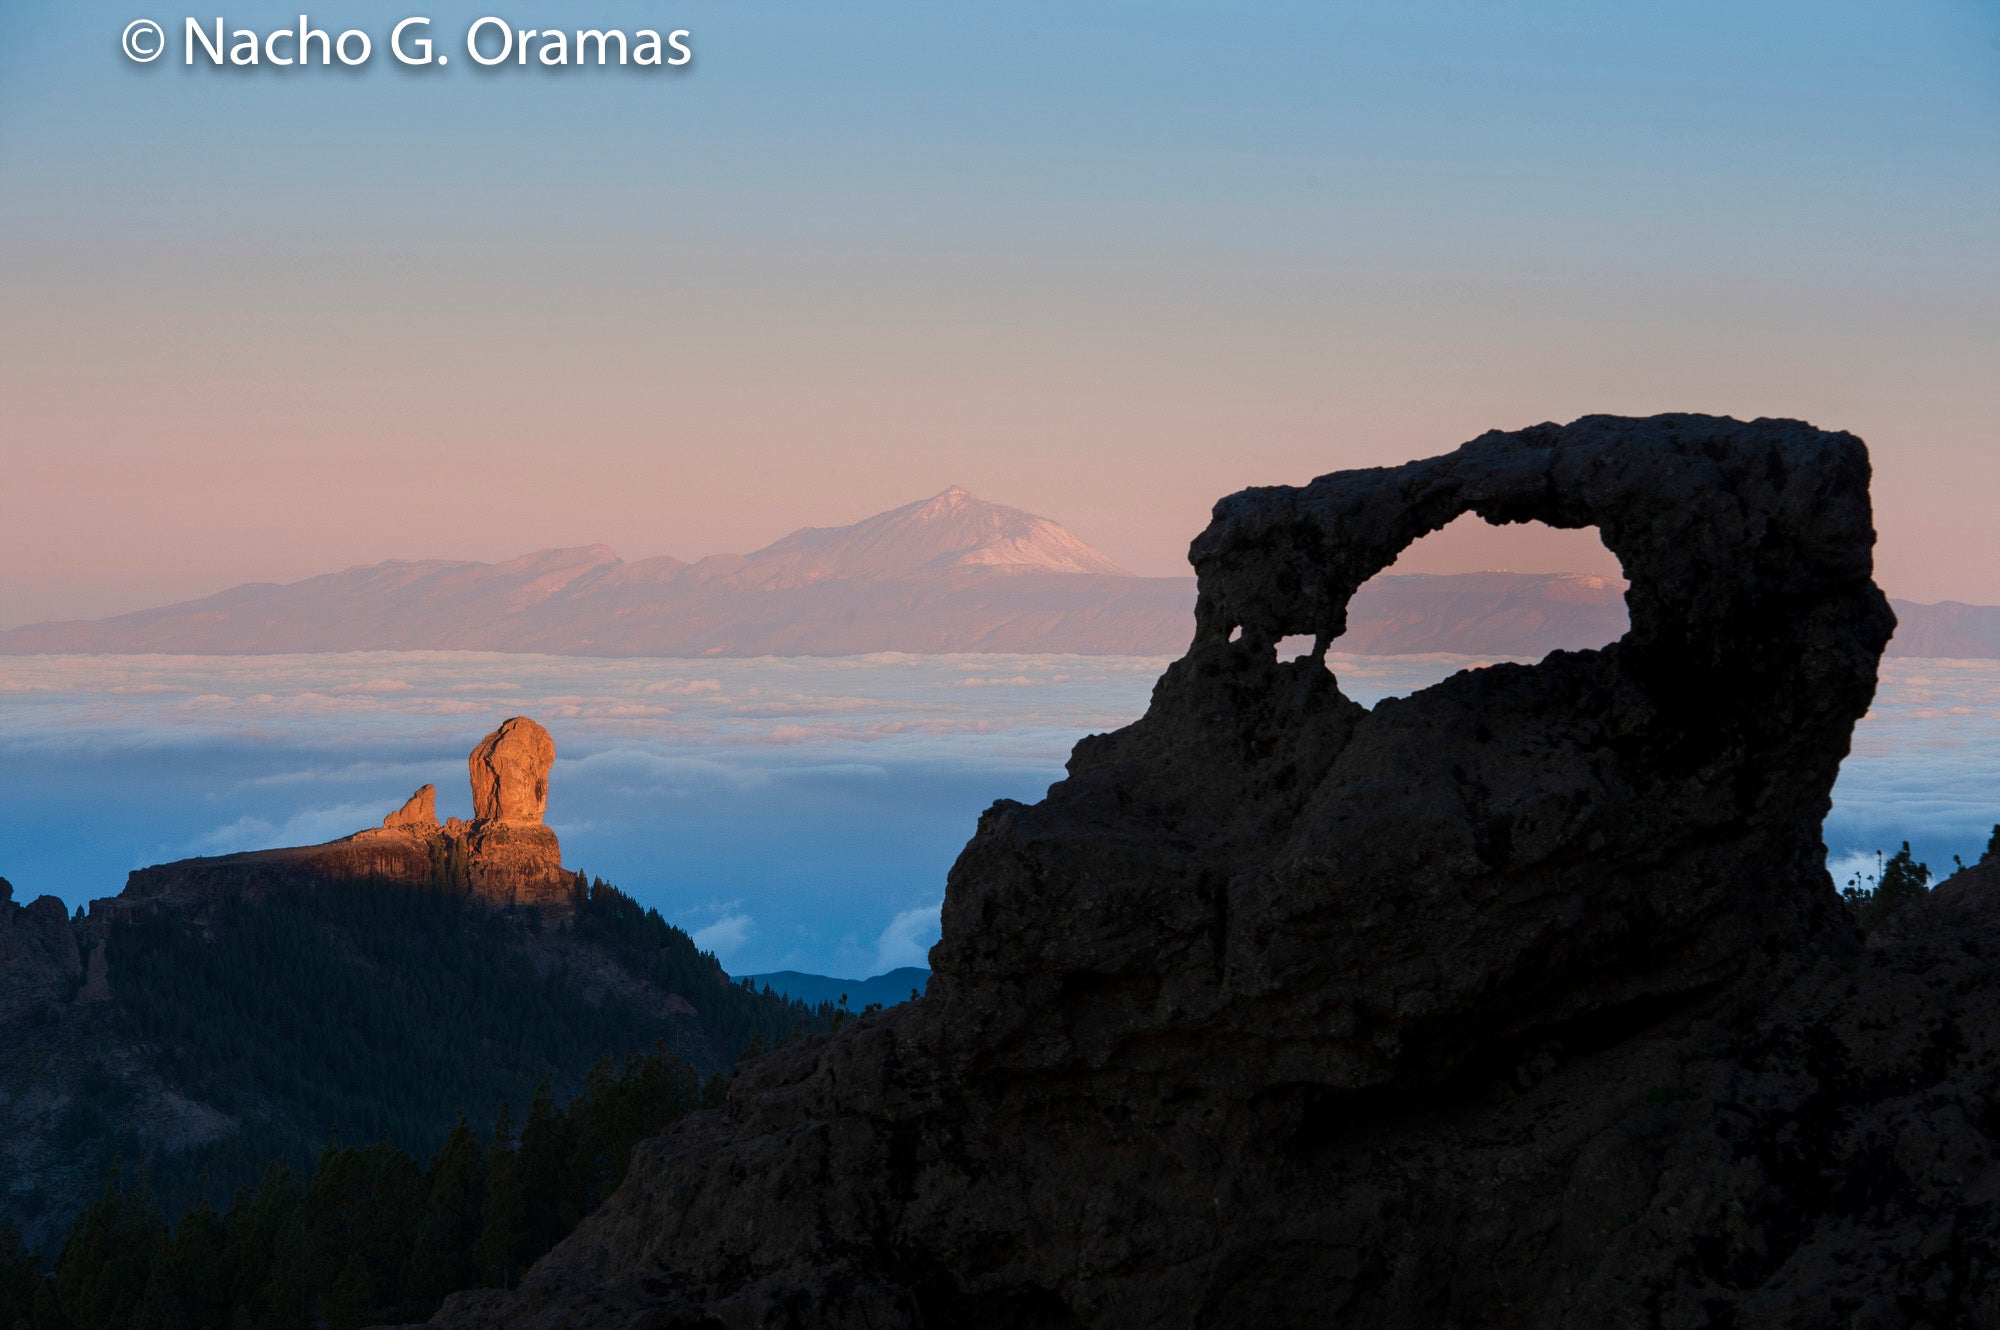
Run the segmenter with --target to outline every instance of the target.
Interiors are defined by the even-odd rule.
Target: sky
[[[1499,0],[1021,0],[509,0],[520,26],[685,27],[696,58],[682,71],[474,69],[461,34],[492,0],[305,5],[317,25],[371,32],[378,54],[362,70],[190,69],[178,61],[182,17],[166,0],[6,0],[0,28],[0,625],[107,613],[395,557],[503,558],[544,546],[606,542],[628,557],[754,549],[799,526],[851,522],[952,485],[1055,518],[1136,572],[1176,574],[1214,499],[1236,489],[1441,452],[1486,430],[1603,411],[1794,415],[1867,438],[1875,455],[1880,581],[1895,596],[2000,604],[2000,8],[1989,2],[1504,3]],[[450,68],[403,70],[379,50],[395,18],[428,13]],[[120,55],[119,32],[138,16],[167,24],[170,55],[143,67]],[[1475,522],[1438,548],[1436,569],[1505,565]],[[229,27],[295,24],[299,0],[232,0]],[[1560,567],[1576,547],[1555,540],[1524,557]]]

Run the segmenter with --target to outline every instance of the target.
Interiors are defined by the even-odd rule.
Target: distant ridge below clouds
[[[902,967],[865,979],[845,979],[789,970],[742,976],[753,982],[760,992],[767,987],[780,994],[813,1005],[823,1002],[838,1003],[845,996],[849,1010],[858,1013],[871,1002],[891,1006],[910,1000],[913,991],[921,997],[931,973],[926,967]]]
[[[284,584],[249,583],[197,600],[100,620],[37,624],[0,632],[0,654],[283,654],[372,650],[470,650],[584,656],[725,656],[979,653],[1180,654],[1191,639],[1194,580],[1134,576],[1054,521],[978,498],[956,485],[933,497],[842,527],[802,529],[750,555],[713,555],[689,564],[669,557],[626,562],[604,545],[538,551],[506,562],[392,561]],[[1602,645],[1626,631],[1622,581],[1567,572],[1380,575],[1356,594],[1338,651],[1366,655],[1441,653],[1530,656]],[[2000,658],[2000,607],[1896,602],[1900,626],[1889,654]]]

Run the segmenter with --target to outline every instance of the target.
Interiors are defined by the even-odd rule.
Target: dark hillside
[[[520,1111],[543,1085],[560,1098],[581,1092],[592,1064],[659,1046],[703,1077],[728,1067],[754,1039],[769,1047],[796,1032],[826,1028],[831,1012],[740,987],[682,931],[605,883],[579,883],[569,917],[531,909],[498,911],[456,892],[380,882],[338,882],[102,911],[92,921],[39,921],[80,933],[78,974],[0,1030],[0,1105],[10,1139],[0,1152],[15,1184],[0,1193],[0,1222],[11,1221],[37,1246],[49,1246],[120,1160],[127,1178],[143,1174],[169,1216],[198,1200],[220,1207],[279,1159],[303,1170],[331,1140],[358,1145],[384,1139],[423,1158],[441,1146],[459,1114],[490,1123],[507,1103]]]

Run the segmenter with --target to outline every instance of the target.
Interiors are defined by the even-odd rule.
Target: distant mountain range
[[[865,979],[845,979],[789,970],[741,976],[752,982],[760,993],[767,988],[782,997],[802,1002],[815,1007],[822,1003],[839,1004],[844,996],[849,1010],[857,1013],[871,1003],[892,1006],[910,1000],[913,993],[920,996],[926,987],[931,972],[925,967],[905,966]]]
[[[713,555],[691,563],[663,557],[628,562],[604,545],[538,551],[506,562],[392,561],[284,584],[249,583],[201,599],[99,620],[37,624],[0,632],[0,654],[83,653],[272,654],[366,650],[475,650],[591,656],[729,656],[979,652],[1174,655],[1191,637],[1192,577],[1136,577],[1052,520],[980,499],[956,485],[931,498],[843,527],[803,529],[749,555]],[[1622,581],[1580,574],[1482,572],[1378,576],[1356,595],[1338,651],[1360,654],[1449,653],[1538,656],[1556,648],[1592,648],[1620,636],[1626,625]],[[1902,624],[1889,654],[2000,658],[2000,607],[1892,602]]]

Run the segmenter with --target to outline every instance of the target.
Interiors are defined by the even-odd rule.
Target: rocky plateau
[[[476,815],[470,822],[453,817],[440,824],[435,816],[435,786],[424,785],[378,826],[317,846],[273,848],[191,859],[135,870],[120,898],[96,904],[113,913],[147,908],[166,898],[204,899],[232,889],[253,895],[299,883],[372,880],[388,883],[438,883],[462,889],[493,906],[527,905],[559,914],[568,910],[576,875],[563,867],[558,837],[542,821],[556,748],[546,729],[530,718],[515,716],[481,740],[467,759]]]

